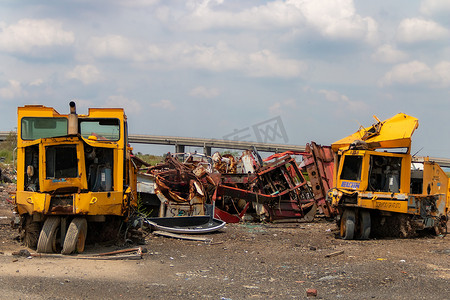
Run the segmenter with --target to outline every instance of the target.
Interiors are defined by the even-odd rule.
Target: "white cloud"
[[[413,61],[408,63],[396,65],[388,72],[384,76],[380,81],[380,86],[387,86],[399,84],[404,85],[414,85],[423,84],[435,87],[448,87],[450,84],[450,61],[443,61],[437,64],[433,67],[430,67],[424,63],[419,61]]]
[[[191,67],[197,69],[206,69],[214,71],[225,71],[240,68],[243,60],[243,55],[229,48],[227,44],[223,42],[219,42],[216,46],[202,46],[196,45],[194,46],[182,44],[172,47],[171,51],[169,59],[176,65],[182,64],[180,65]]]
[[[99,71],[95,66],[91,65],[78,65],[71,71],[66,74],[67,77],[71,79],[75,79],[79,80],[84,84],[86,85],[94,83],[100,80],[101,76]]]
[[[255,77],[296,77],[302,74],[307,68],[305,63],[301,62],[291,59],[281,59],[275,54],[268,50],[263,50],[258,52],[250,54],[247,67],[247,72],[250,76]]]
[[[208,47],[202,46],[187,46],[171,47],[176,50],[176,54],[172,52],[171,61],[174,66],[182,66],[199,69],[204,69],[221,72],[226,71],[240,71],[251,77],[283,77],[287,78],[300,76],[306,69],[306,64],[300,61],[289,59],[284,59],[279,57],[267,49],[252,53],[241,53],[229,48],[226,43],[220,42],[217,45]]]
[[[172,103],[170,100],[160,100],[159,102],[155,102],[150,104],[151,107],[160,108],[166,110],[174,111],[176,108]]]
[[[1,98],[12,99],[22,96],[25,94],[21,86],[21,83],[15,80],[10,80],[8,81],[9,85],[6,87],[0,88],[0,96]]]
[[[331,102],[336,104],[339,108],[349,110],[355,112],[360,112],[367,109],[367,105],[363,102],[350,100],[351,99],[347,96],[336,91],[332,90],[327,90],[323,89],[318,91],[318,93],[324,96],[327,101]]]
[[[219,91],[217,89],[213,88],[209,88],[202,86],[198,86],[190,91],[189,95],[196,97],[209,99],[217,97],[219,95]]]
[[[186,14],[185,12],[172,12],[172,18],[167,18],[170,13],[165,9],[159,20],[179,24],[177,28],[199,31],[217,28],[221,28],[263,30],[284,29],[304,31],[307,27],[319,32],[324,37],[334,39],[348,39],[374,41],[377,36],[377,24],[371,17],[362,17],[357,14],[352,0],[285,0],[271,1],[263,5],[255,6],[235,12],[225,9],[221,1],[200,0],[188,2],[187,7],[190,11]]]
[[[240,52],[231,48],[224,42],[220,41],[215,45],[208,46],[200,45],[190,45],[185,43],[173,44],[164,47],[160,47],[155,45],[144,45],[139,42],[133,41],[120,36],[106,36],[106,37],[91,39],[90,48],[96,57],[110,57],[132,62],[137,61],[141,63],[148,63],[148,67],[162,67],[166,70],[184,68],[203,69],[216,72],[233,71],[239,71],[251,77],[282,77],[287,78],[301,76],[306,69],[306,63],[297,60],[281,58],[270,50],[264,49],[254,53]]]
[[[30,86],[41,86],[44,82],[44,80],[39,78],[40,79],[36,79],[30,83]]]
[[[0,50],[14,53],[16,52],[28,54],[33,53],[35,48],[42,48],[58,46],[67,46],[73,44],[75,39],[73,33],[62,29],[62,23],[54,20],[47,19],[43,20],[33,19],[23,19],[18,21],[18,23],[8,26],[4,24],[0,24]]]
[[[272,105],[269,108],[269,113],[273,115],[280,115],[284,112],[286,111],[290,111],[294,110],[297,106],[296,105],[296,101],[293,99],[287,99],[283,101],[276,102]]]
[[[399,25],[397,31],[397,37],[400,42],[407,43],[416,43],[429,41],[433,41],[445,39],[449,37],[449,31],[435,22],[431,20],[427,20],[419,18],[411,18],[409,19],[404,19]]]
[[[159,3],[159,0],[120,0],[119,3],[121,5],[127,7],[134,8],[138,8],[152,6]]]
[[[306,20],[306,23],[316,28],[323,36],[335,39],[364,39],[368,42],[374,42],[377,38],[378,31],[377,24],[371,17],[362,17],[356,13],[354,5],[352,0],[339,0],[335,1],[323,0],[309,0],[305,1],[299,0],[286,1],[295,5],[302,13]]]
[[[136,50],[133,42],[126,38],[122,36],[116,35],[109,35],[102,37],[95,37],[91,38],[88,44],[88,48],[94,56],[99,57],[110,57],[118,59],[129,60],[135,60],[135,55],[140,52]]]
[[[437,75],[439,84],[443,87],[449,87],[450,85],[450,61],[442,61],[434,66],[433,70],[436,75]]]
[[[121,95],[115,95],[108,97],[108,101],[109,102],[105,103],[104,107],[113,107],[124,108],[126,114],[132,113],[137,114],[141,112],[142,108],[139,102],[133,99],[126,98],[125,96]]]
[[[450,1],[446,0],[425,0],[421,2],[420,10],[421,12],[426,15],[449,14],[450,12]]]
[[[250,29],[263,30],[279,27],[293,26],[301,24],[302,17],[301,12],[294,6],[283,1],[271,1],[264,5],[252,7],[238,12],[227,11],[221,8],[221,2],[205,0],[199,1],[189,1],[186,8],[190,10],[180,21],[184,29],[191,30],[205,30],[213,28],[246,28]]]
[[[425,63],[418,61],[414,61],[403,64],[400,64],[395,66],[388,72],[384,75],[381,81],[381,85],[384,86],[396,84],[415,84],[423,82],[428,82],[432,81],[432,70]]]
[[[398,62],[406,60],[408,56],[408,54],[393,47],[392,45],[384,44],[378,48],[374,54],[372,54],[372,58],[374,61],[391,64],[392,63],[398,63]]]

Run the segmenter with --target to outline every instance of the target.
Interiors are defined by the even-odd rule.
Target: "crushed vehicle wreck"
[[[205,215],[206,192],[203,184],[197,175],[202,175],[198,172],[206,174],[206,170],[201,163],[197,162],[195,165],[189,156],[183,164],[176,159],[179,154],[174,155],[168,154],[166,157],[165,162],[149,168],[148,172],[154,176],[155,184],[155,193],[161,201],[159,215],[159,217],[192,216],[201,215]]]
[[[318,211],[327,217],[332,217],[334,212],[325,199],[327,188],[332,185],[332,179],[331,172],[334,162],[330,147],[323,147],[312,142],[305,153],[289,153],[296,155],[304,155],[303,169],[300,169],[294,158],[287,153],[274,155],[264,163],[255,149],[244,151],[240,158],[236,160],[231,154],[222,155],[216,151],[212,157],[196,154],[168,154],[164,163],[151,167],[148,171],[154,178],[155,193],[160,200],[159,217],[191,216],[208,214],[227,222],[239,222],[245,218],[270,221],[312,221]],[[313,183],[314,187],[306,180],[304,174],[308,176]],[[183,162],[178,161],[181,157]]]
[[[127,118],[122,108],[90,108],[87,115],[77,115],[74,101],[70,103],[70,114],[60,114],[52,108],[39,105],[28,105],[18,108],[17,161],[17,189],[15,197],[15,208],[21,219],[20,227],[24,243],[31,248],[36,248],[39,253],[61,252],[66,255],[75,252],[83,252],[88,230],[91,226],[98,236],[110,233],[117,224],[126,219],[130,212],[130,208],[136,205],[136,181],[137,165],[133,159],[127,139]]]
[[[336,164],[334,182],[334,187],[330,190],[328,195],[333,207],[338,211],[338,221],[341,237],[345,239],[351,239],[355,238],[366,239],[370,237],[373,232],[383,235],[389,235],[406,237],[414,235],[418,229],[434,229],[436,233],[442,233],[446,231],[450,206],[449,191],[449,179],[439,165],[426,159],[418,161],[410,155],[411,145],[411,136],[418,127],[418,119],[404,114],[399,114],[382,122],[375,117],[376,123],[369,127],[360,129],[355,133],[332,144],[332,148],[335,153]]]
[[[212,199],[217,207],[227,208],[231,207],[235,208],[239,207],[243,210],[247,210],[251,202],[259,219],[273,221],[283,219],[304,219],[310,222],[314,217],[317,209],[316,202],[310,189],[307,182],[298,168],[294,158],[289,155],[286,155],[266,165],[257,169],[255,173],[245,174],[221,174],[215,178],[217,184]]]

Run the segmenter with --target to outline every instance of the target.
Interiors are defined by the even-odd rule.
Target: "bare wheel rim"
[[[85,243],[86,236],[84,232],[80,232],[78,236],[76,247],[77,252],[80,253],[84,251]]]

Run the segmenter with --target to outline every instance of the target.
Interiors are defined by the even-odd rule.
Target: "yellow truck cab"
[[[136,168],[131,159],[131,149],[128,145],[127,136],[127,120],[123,109],[115,108],[90,108],[87,115],[77,115],[74,101],[70,103],[70,114],[59,114],[55,109],[39,105],[29,105],[18,108],[17,161],[17,189],[15,199],[16,209],[21,218],[24,243],[31,248],[37,247],[37,252],[55,252],[61,250],[63,254],[83,251],[87,232],[87,225],[91,222],[106,222],[105,230],[112,217],[125,218],[136,199]]]
[[[377,122],[370,127],[360,129],[355,133],[332,144],[336,164],[334,178],[335,186],[327,193],[332,206],[337,209],[341,237],[345,239],[351,239],[355,238],[366,239],[374,232],[382,235],[407,236],[413,235],[417,229],[434,228],[437,233],[445,231],[450,204],[449,199],[449,179],[443,170],[435,163],[424,159],[420,161],[413,159],[410,153],[412,133],[418,128],[418,119],[404,114],[399,114],[383,122],[375,117]]]

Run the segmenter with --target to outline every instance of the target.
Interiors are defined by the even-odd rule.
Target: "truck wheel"
[[[87,222],[85,218],[74,218],[70,224],[65,237],[63,248],[61,253],[66,255],[74,253],[74,252],[81,253],[84,251],[85,242],[87,233]]]
[[[340,235],[343,239],[348,240],[349,240],[353,239],[355,230],[355,211],[350,209],[345,209],[340,221]]]
[[[366,210],[361,210],[360,213],[360,239],[364,240],[369,239],[370,234],[371,230],[371,220],[370,211]]]
[[[56,252],[56,246],[57,234],[60,223],[60,217],[51,216],[46,219],[42,228],[37,245],[37,253],[51,253]]]
[[[26,219],[23,226],[23,232],[21,237],[25,246],[30,248],[32,249],[36,249],[40,233],[41,227],[40,223],[32,221],[32,217],[30,216],[25,216]]]

